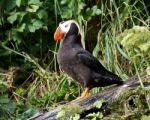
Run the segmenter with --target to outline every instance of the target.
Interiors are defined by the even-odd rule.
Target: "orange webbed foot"
[[[89,95],[89,92],[90,88],[86,87],[85,87],[83,92],[82,93],[80,97],[78,97],[74,100],[72,101],[77,101],[83,99]]]

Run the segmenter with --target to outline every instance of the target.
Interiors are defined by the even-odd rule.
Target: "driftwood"
[[[125,84],[119,86],[115,86],[105,90],[99,93],[97,93],[93,95],[87,97],[81,100],[75,101],[70,102],[64,105],[65,106],[69,106],[70,104],[70,106],[74,104],[74,105],[78,105],[82,108],[83,112],[84,115],[85,111],[87,113],[89,113],[96,109],[94,105],[93,105],[96,101],[104,99],[108,105],[118,100],[119,97],[123,94],[126,89],[132,87],[132,88],[136,87],[140,85],[139,80],[137,76],[134,76],[130,78],[125,82]],[[57,115],[60,111],[60,107],[59,106],[57,107],[52,109],[48,112],[42,113],[40,112],[35,115],[31,118],[28,120],[55,120],[57,119]],[[146,85],[150,86],[150,75],[146,75],[142,74],[144,75],[140,75],[140,77],[144,85]]]

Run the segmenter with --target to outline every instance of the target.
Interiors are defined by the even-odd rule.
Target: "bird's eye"
[[[65,27],[68,27],[68,25],[65,25]]]

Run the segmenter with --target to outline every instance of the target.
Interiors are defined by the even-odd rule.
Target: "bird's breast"
[[[71,49],[66,51],[66,49],[64,50],[60,49],[58,52],[57,58],[60,69],[69,75],[74,79],[76,80],[82,84],[83,84],[82,78],[82,74],[81,72],[82,70],[81,71],[82,68],[80,64],[81,64],[79,60],[77,59],[76,54],[77,53],[76,49]]]
[[[72,65],[75,60],[75,58],[76,52],[74,48],[62,47],[61,47],[58,52],[57,57],[58,63],[59,65],[66,64],[71,64],[72,62]]]

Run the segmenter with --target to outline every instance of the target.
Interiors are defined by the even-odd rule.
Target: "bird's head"
[[[80,29],[79,25],[76,21],[72,20],[69,20],[61,22],[60,21],[59,25],[56,30],[54,34],[54,40],[57,40],[55,41],[62,39],[67,35],[76,35],[80,34]]]

